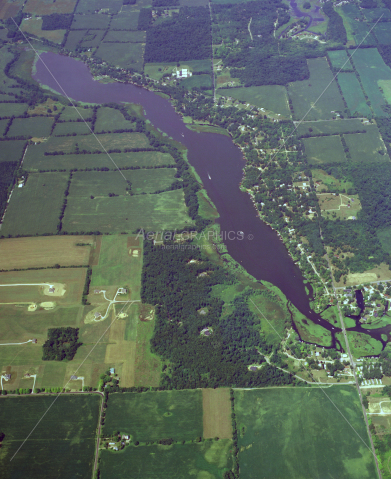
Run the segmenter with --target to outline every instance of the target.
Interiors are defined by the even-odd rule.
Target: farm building
[[[128,292],[129,291],[125,288],[118,288],[118,294],[127,294]]]
[[[97,319],[101,318],[101,313],[97,312],[95,312],[94,315],[95,319]]]
[[[115,374],[115,368],[110,368],[110,374]]]
[[[178,79],[183,78],[187,78],[192,76],[192,74],[189,70],[185,69],[181,69],[183,70],[177,70],[176,73],[176,78]],[[175,75],[175,73],[172,74]]]

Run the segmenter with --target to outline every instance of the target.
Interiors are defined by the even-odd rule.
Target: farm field
[[[166,479],[192,477],[210,479],[220,479],[224,472],[232,469],[232,460],[230,449],[232,444],[230,440],[221,440],[211,442],[207,441],[197,444],[177,444],[170,446],[153,445],[137,447],[129,446],[122,452],[119,460],[117,454],[110,451],[102,450],[101,455],[100,469],[102,479],[108,479],[114,475],[119,479],[144,479],[145,477]]]
[[[360,77],[365,91],[371,103],[371,107],[376,116],[385,116],[385,112],[382,108],[386,103],[384,98],[379,88],[379,80],[389,80],[391,74],[391,70],[384,62],[380,54],[376,48],[367,48],[365,49],[358,49],[352,59]]]
[[[68,121],[79,120],[82,118],[85,120],[91,120],[93,115],[93,111],[91,108],[73,107],[64,107],[61,113],[60,118],[61,121]]]
[[[98,230],[102,232],[132,232],[141,227],[149,231],[178,228],[192,225],[192,221],[187,214],[187,209],[184,202],[184,194],[182,190],[176,190],[153,195],[141,195],[118,197],[91,198],[69,198],[63,221],[63,230],[69,232],[94,231]]]
[[[237,425],[239,433],[239,457],[241,477],[248,479],[258,479],[260,469],[264,479],[273,479],[288,476],[293,479],[306,477],[334,477],[360,479],[376,477],[375,465],[371,453],[352,430],[352,426],[366,444],[369,440],[356,388],[348,386],[335,386],[327,389],[327,394],[318,388],[293,388],[235,391],[235,409]],[[350,423],[345,422],[336,407],[340,410]]]
[[[190,90],[193,88],[199,88],[203,87],[212,88],[212,79],[211,75],[206,74],[202,74],[200,75],[193,75],[192,77],[181,80],[181,85],[185,88],[189,89]]]
[[[31,17],[31,18],[26,19],[22,22],[21,27],[21,31],[28,33],[44,38],[55,43],[61,43],[64,37],[66,30],[42,30],[42,25],[43,21],[42,18],[35,18]]]
[[[110,30],[107,34],[104,39],[104,43],[117,42],[123,43],[124,42],[141,43],[145,43],[146,37],[146,32],[142,31],[122,31]]]
[[[14,236],[19,235],[32,235],[56,232],[61,208],[68,179],[67,173],[44,173],[42,174],[30,174],[24,188],[15,188],[5,215],[1,231],[1,235],[6,236],[10,235]]]
[[[118,13],[121,10],[122,4],[121,0],[109,0],[111,1],[103,0],[80,0],[77,6],[76,13],[86,14],[90,14],[98,10],[104,9],[107,10],[107,13],[114,14]]]
[[[121,13],[112,16],[112,20],[110,24],[110,30],[137,30],[138,22],[139,11],[136,10],[132,11],[121,11]]]
[[[351,331],[347,331],[347,335],[351,352],[354,358],[357,358],[365,356],[371,356],[380,354],[382,347],[382,343],[364,333],[360,333]],[[342,336],[341,332],[336,334],[338,336]],[[342,345],[343,338],[341,337],[341,341]]]
[[[297,127],[297,132],[298,136],[302,136],[306,135],[311,136],[317,136],[323,134],[336,135],[344,133],[353,133],[353,132],[366,130],[367,125],[364,125],[360,119],[349,119],[345,120],[325,121],[305,121],[301,123],[297,122],[294,122]]]
[[[77,2],[77,0],[67,0],[55,3],[56,4],[43,0],[27,0],[23,11],[37,15],[49,15],[53,13],[57,13],[61,14],[72,13]]]
[[[370,108],[366,102],[365,97],[355,73],[346,72],[348,73],[340,73],[337,78],[339,84],[343,95],[349,109],[352,114],[356,112],[364,116],[368,116],[372,114]]]
[[[343,111],[345,108],[343,101],[337,86],[335,80],[328,86],[333,79],[333,75],[328,65],[326,58],[308,59],[307,61],[310,74],[310,80],[299,81],[289,84],[288,91],[290,97],[292,101],[295,118],[299,120],[304,119],[309,120],[330,119],[334,117],[332,111]]]
[[[23,397],[2,399],[0,411],[0,420],[5,437],[2,446],[2,453],[0,457],[0,477],[5,479],[11,477],[28,477],[32,479],[38,478],[69,477],[90,478],[94,456],[95,435],[99,414],[99,410],[101,398],[97,395],[71,396],[60,396],[52,406],[53,397]],[[29,438],[13,461],[9,461],[45,412],[48,411],[41,424]]]
[[[389,27],[388,22],[386,23],[379,23],[374,27],[373,32],[374,35],[377,39],[380,44],[384,44],[388,45],[391,44],[391,32]]]
[[[143,58],[145,45],[141,43],[101,43],[96,53],[102,60],[119,67],[124,68],[131,68],[142,73],[143,69]]]
[[[95,240],[94,236],[79,236],[75,237],[57,236],[51,237],[32,237],[24,238],[0,239],[0,270],[23,269],[34,267],[46,267],[58,264],[62,266],[87,265],[91,254],[91,249],[94,248]],[[91,244],[91,246],[77,246],[78,243]]]
[[[71,50],[75,49],[78,45],[80,43],[81,43],[87,31],[85,30],[72,30],[68,33],[65,45],[67,49]]]
[[[318,165],[324,163],[338,163],[345,162],[346,158],[344,153],[344,149],[339,134],[334,136],[310,138],[303,138],[303,142],[308,162],[311,165]]]
[[[381,162],[390,161],[386,148],[376,125],[369,125],[364,128],[368,131],[364,134],[345,134],[344,137],[353,161],[363,163],[367,165],[377,162]]]
[[[108,27],[110,22],[110,18],[108,15],[94,14],[86,14],[81,15],[74,15],[73,20],[71,27],[71,30],[93,29],[98,30],[100,29],[105,31]]]
[[[237,88],[223,89],[218,90],[218,95],[235,98],[235,99],[245,101],[255,106],[280,114],[285,117],[290,118],[291,114],[289,107],[287,90],[284,86],[276,85],[266,85],[262,86],[258,86]]]
[[[23,155],[24,150],[27,143],[25,140],[5,140],[0,143],[0,162],[5,161],[20,161]]]
[[[15,116],[15,117],[20,116],[22,116],[27,110],[28,105],[24,103],[0,103],[0,118]]]
[[[215,389],[202,389],[203,409],[203,438],[213,438],[218,437],[221,439],[232,439],[231,408],[230,392],[228,388],[219,388]]]
[[[17,118],[13,120],[10,128],[8,132],[7,136],[11,137],[26,136],[38,137],[39,138],[44,137],[48,137],[50,133],[53,122],[53,118],[43,117],[35,117],[31,118]]]
[[[353,68],[348,56],[346,50],[333,50],[327,52],[331,65],[334,69],[343,71],[346,70],[352,70]]]
[[[77,122],[66,122],[62,123],[56,123],[53,133],[54,136],[62,136],[70,134],[83,135],[91,134],[91,123]]]
[[[122,113],[118,110],[111,108],[102,107],[98,109],[97,118],[94,129],[94,133],[100,133],[106,131],[113,131],[122,129],[127,130],[136,128],[136,124],[125,119]]]
[[[193,440],[203,436],[202,403],[202,390],[181,390],[179,391],[165,391],[138,393],[124,393],[110,397],[103,433],[107,435],[112,434],[113,430],[118,430],[122,433],[131,435],[134,442],[156,441],[170,437],[176,440]]]
[[[63,169],[67,170],[77,168],[100,168],[104,167],[111,168],[115,167],[106,153],[96,154],[89,154],[45,155],[41,148],[37,149],[37,146],[30,146],[27,151],[23,165],[25,169],[35,171],[42,169]],[[171,165],[175,163],[171,155],[156,151],[144,151],[142,152],[114,153],[110,153],[110,157],[112,158],[119,168],[126,167],[146,167],[164,165]]]

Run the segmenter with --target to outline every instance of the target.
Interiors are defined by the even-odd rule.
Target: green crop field
[[[133,248],[128,246],[128,236],[124,235],[108,235],[102,237],[102,241],[99,258],[99,264],[93,267],[93,272],[91,282],[91,286],[107,286],[114,285],[119,287],[126,284],[131,288],[131,300],[140,299],[141,270],[142,268],[142,238],[137,240],[135,236],[133,243],[140,246],[135,246],[140,249],[138,256],[133,256],[128,251]]]
[[[82,47],[89,48],[93,48],[98,47],[102,40],[105,35],[106,31],[104,30],[87,30],[82,40],[81,45]]]
[[[15,116],[15,117],[22,116],[27,110],[28,105],[24,103],[0,103],[0,118]]]
[[[389,80],[391,75],[391,70],[384,62],[377,49],[367,48],[365,49],[358,49],[352,58],[354,64],[358,72],[365,91],[371,103],[371,106],[376,116],[385,116],[386,114],[382,108],[386,103],[384,98],[379,88],[379,80]]]
[[[128,447],[118,455],[110,451],[102,450],[101,455],[100,469],[102,479],[108,479],[114,476],[119,479],[134,479],[155,478],[163,479],[182,478],[219,479],[223,477],[224,472],[232,469],[232,458],[230,450],[232,442],[226,439],[212,442],[208,441],[202,443],[166,446],[155,445],[151,446]]]
[[[212,88],[212,79],[211,75],[202,74],[200,75],[193,75],[192,77],[181,80],[181,84],[184,88],[188,89],[205,87]]]
[[[141,195],[117,197],[89,198],[69,198],[63,222],[63,230],[69,232],[94,231],[98,230],[102,232],[133,232],[139,228],[143,228],[149,231],[186,227],[194,224],[187,214],[187,209],[184,202],[184,194],[182,190],[176,190],[153,195]]]
[[[391,19],[391,13],[389,9],[387,8],[366,8],[364,9],[363,10],[363,14],[367,21],[370,22],[376,22],[381,16],[381,21],[384,22],[388,20],[389,22]]]
[[[338,70],[338,71],[342,69],[342,71],[347,70],[352,70],[353,68],[348,56],[346,50],[334,50],[332,51],[328,51],[327,54],[330,60],[330,62],[333,68]]]
[[[353,161],[368,164],[375,162],[381,162],[390,161],[387,151],[381,137],[378,129],[376,125],[368,125],[364,128],[368,131],[364,134],[346,134],[344,137]]]
[[[241,477],[248,479],[265,479],[288,478],[292,479],[337,477],[347,479],[368,479],[376,477],[376,470],[369,444],[369,440],[357,392],[353,386],[333,386],[324,391],[318,388],[294,388],[235,391],[235,410],[239,436],[239,460]]]
[[[65,45],[67,49],[71,50],[75,49],[82,40],[86,34],[87,30],[73,30],[68,33],[67,39]]]
[[[64,107],[64,108],[61,113],[60,118],[61,121],[67,121],[78,120],[82,118],[86,120],[91,120],[93,115],[93,111],[91,108],[73,107]]]
[[[110,397],[109,406],[107,410],[103,432],[108,435],[117,430],[124,434],[128,434],[132,436],[133,441],[155,441],[166,438],[172,438],[176,440],[194,440],[203,435],[202,391],[198,390],[192,390],[148,392],[142,394],[126,393]]]
[[[1,400],[0,415],[1,430],[5,433],[5,438],[2,444],[0,459],[0,477],[5,479],[12,477],[40,478],[41,479],[59,477],[90,479],[94,459],[95,433],[99,415],[99,409],[101,398],[97,395],[86,395],[84,396],[61,396],[53,403],[54,397],[30,397],[8,398]],[[12,461],[12,457],[42,417],[45,412],[46,414],[39,425],[34,431]]]
[[[104,131],[113,131],[122,129],[124,130],[135,129],[135,124],[125,119],[122,113],[118,110],[111,108],[101,107],[98,111],[94,130],[96,133],[100,133]]]
[[[339,84],[343,95],[349,109],[352,114],[356,112],[361,115],[366,116],[373,115],[369,107],[366,102],[365,97],[355,73],[345,72],[347,73],[340,73],[337,78]]]
[[[112,20],[110,26],[110,30],[137,30],[138,22],[139,11],[135,10],[135,11],[128,12],[122,11],[118,15],[113,15]]]
[[[377,39],[380,44],[384,44],[388,45],[391,44],[391,32],[388,23],[384,22],[386,23],[379,23],[374,27],[373,32]]]
[[[376,43],[372,33],[368,34],[373,25],[366,23],[364,15],[358,5],[354,4],[345,4],[335,9],[342,18],[347,34],[348,41],[352,44],[358,45],[362,42],[362,46],[373,45]]]
[[[144,44],[138,43],[101,43],[96,53],[102,60],[119,67],[126,68],[130,68],[141,72],[143,69],[143,64]]]
[[[126,42],[130,42],[139,43],[137,42],[145,43],[146,37],[146,32],[142,31],[120,31],[110,30],[105,37],[104,41],[105,43],[112,42],[119,42],[121,43]]]
[[[30,174],[24,188],[15,188],[8,206],[1,231],[1,235],[31,235],[49,233],[56,233],[58,221],[68,178],[67,173],[45,173],[43,174]]]
[[[37,138],[47,137],[50,135],[51,129],[53,122],[53,118],[45,117],[34,117],[30,118],[15,118],[12,122],[11,126],[8,132],[7,136],[11,137],[26,136],[39,137]]]
[[[45,156],[42,151],[37,151],[37,146],[30,146],[27,151],[23,166],[28,170],[33,170],[87,168],[102,167],[115,168],[112,162],[106,153],[98,154],[94,154],[74,155],[70,154],[66,155],[49,155]],[[171,155],[165,153],[154,151],[147,151],[145,152],[110,153],[110,156],[114,161],[118,167],[141,166],[139,167],[162,165],[170,165],[175,163]],[[17,143],[15,142],[6,142],[9,143]],[[21,148],[21,155],[23,151]]]
[[[218,95],[229,97],[248,102],[252,105],[266,109],[282,115],[286,117],[290,117],[291,113],[289,108],[287,92],[285,86],[275,85],[266,85],[262,86],[258,86],[237,88],[223,89],[218,90]]]
[[[110,21],[110,16],[106,15],[98,14],[84,14],[82,15],[74,15],[72,24],[71,29],[74,30],[89,29],[93,29],[97,30],[100,29],[105,30],[108,28]]]
[[[364,333],[360,333],[351,331],[347,331],[347,335],[350,349],[352,354],[354,358],[358,358],[362,356],[371,356],[380,354],[382,350],[382,343]],[[341,344],[344,345],[344,341],[341,333],[337,333],[337,337],[341,340]]]
[[[106,13],[113,14],[117,14],[121,10],[122,4],[122,0],[80,0],[77,5],[76,13],[86,14],[90,14],[97,11],[104,9]]]
[[[20,161],[23,155],[24,149],[27,143],[26,141],[22,140],[7,140],[0,143],[0,162],[5,161]]]
[[[0,136],[3,136],[6,128],[9,122],[9,120],[7,119],[2,119],[4,120],[0,120]]]
[[[343,111],[345,108],[342,98],[335,80],[333,81],[333,75],[328,65],[326,58],[307,59],[310,76],[309,80],[300,81],[289,84],[288,91],[291,98],[296,119],[301,119],[305,117],[306,120],[331,119],[334,115],[331,111]]]
[[[320,134],[328,134],[332,135],[344,133],[352,133],[358,131],[362,131],[366,129],[366,127],[360,119],[349,119],[347,120],[323,121],[306,121],[298,124],[297,131],[298,136],[308,135],[311,136],[316,136]]]
[[[338,163],[345,162],[346,158],[344,153],[344,149],[339,135],[332,136],[309,138],[304,138],[302,139],[304,146],[307,159],[310,165],[318,165],[324,163]]]
[[[53,133],[54,136],[60,136],[69,134],[73,134],[82,135],[91,133],[91,123],[79,122],[66,122],[62,123],[56,123]]]

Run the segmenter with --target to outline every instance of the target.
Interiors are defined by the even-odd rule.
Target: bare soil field
[[[46,267],[58,264],[62,266],[79,266],[88,264],[91,250],[91,246],[75,246],[79,243],[88,243],[94,246],[95,240],[93,236],[55,236],[51,237],[40,237],[8,238],[0,239],[0,270],[23,269],[34,267]]]
[[[221,439],[232,439],[231,410],[231,405],[229,388],[219,388],[217,389],[202,389],[203,407],[203,434],[204,438],[211,438],[218,437]]]

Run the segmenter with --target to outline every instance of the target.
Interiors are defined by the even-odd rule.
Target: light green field
[[[366,129],[366,125],[363,124],[361,120],[357,119],[350,119],[348,120],[322,121],[306,121],[299,124],[296,131],[299,136],[307,135],[312,136],[316,136],[320,134],[331,134],[351,133],[357,131],[362,131]]]
[[[230,97],[250,103],[252,105],[263,108],[290,118],[291,114],[289,107],[287,91],[284,86],[276,85],[266,85],[262,86],[247,87],[224,89],[218,90],[218,94],[226,97]]]
[[[60,121],[65,121],[78,120],[82,118],[85,120],[91,120],[93,115],[93,111],[91,108],[73,107],[64,107],[64,108],[60,116]]]
[[[66,173],[46,173],[42,174],[30,174],[24,187],[20,188],[15,188],[8,206],[1,231],[1,235],[31,235],[49,233],[55,233],[57,230],[61,206],[63,202],[68,176]]]
[[[8,140],[0,142],[0,162],[5,161],[20,161],[23,155],[24,149],[27,143],[25,140]]]
[[[372,115],[372,113],[368,105],[367,105],[365,97],[355,73],[350,73],[340,73],[337,78],[339,84],[343,95],[349,109],[352,114],[356,112],[361,115],[366,116]]]
[[[121,13],[112,16],[112,20],[110,24],[110,30],[137,30],[139,10],[134,10],[132,11],[121,11]]]
[[[113,42],[117,42],[124,43],[122,42],[139,43],[145,43],[146,37],[146,32],[140,31],[120,31],[110,30],[107,34],[104,39],[104,43]]]
[[[262,479],[288,478],[293,479],[337,477],[341,479],[371,479],[376,477],[376,470],[369,444],[369,440],[357,392],[353,386],[334,386],[323,391],[318,388],[293,388],[235,391],[235,407],[236,419],[239,432],[239,460],[241,477],[248,479],[259,479],[261,470]]]
[[[97,115],[97,119],[94,129],[95,133],[100,133],[103,131],[113,131],[121,129],[129,130],[130,129],[135,129],[135,124],[125,119],[122,113],[118,110],[111,108],[101,107],[98,111]]]
[[[74,15],[73,21],[71,27],[72,30],[90,29],[94,29],[96,30],[100,29],[105,30],[108,28],[110,21],[110,16],[106,15],[96,14],[84,14],[82,15]]]
[[[343,111],[345,107],[337,85],[333,79],[333,75],[328,65],[326,58],[307,59],[310,76],[309,80],[300,81],[289,84],[288,93],[291,98],[296,118],[300,120],[305,117],[306,120],[330,119],[335,115],[331,111]]]
[[[104,61],[116,66],[123,68],[130,68],[141,72],[143,69],[143,57],[145,45],[141,43],[101,43],[95,55],[99,57]]]
[[[5,479],[12,477],[51,479],[55,477],[84,478],[90,477],[94,459],[95,445],[95,433],[99,416],[101,398],[97,395],[71,396],[60,396],[53,404],[53,397],[29,397],[7,398],[1,400],[0,419],[5,438],[2,444],[2,453],[0,457],[0,477]],[[13,456],[28,436],[27,440],[13,460]],[[29,435],[45,413],[40,425]]]
[[[364,128],[368,131],[364,134],[346,134],[344,137],[353,161],[368,164],[376,162],[381,162],[390,161],[389,157],[376,125],[369,125]]]
[[[350,349],[354,358],[358,358],[362,356],[371,356],[380,354],[382,347],[382,343],[364,333],[360,333],[351,331],[348,331],[347,334]],[[337,333],[337,337],[341,340],[341,344],[344,345],[344,341],[341,333]]]
[[[384,62],[380,54],[376,48],[367,48],[363,49],[358,49],[352,58],[354,64],[360,76],[363,87],[371,103],[371,106],[376,116],[385,116],[385,113],[381,107],[386,104],[385,100],[379,88],[379,80],[389,80],[391,75],[391,70]]]
[[[176,190],[153,195],[137,195],[133,196],[96,198],[92,200],[88,198],[69,198],[63,222],[63,230],[68,232],[97,231],[114,233],[129,232],[135,231],[139,228],[143,228],[149,231],[180,228],[194,224],[187,214],[187,209],[184,202],[184,194],[182,190]]]
[[[119,456],[111,451],[102,451],[100,467],[102,479],[110,478],[114,474],[117,479],[132,479],[157,478],[165,479],[193,477],[203,479],[220,479],[225,471],[229,471],[232,467],[232,458],[230,450],[232,441],[223,439],[215,442],[206,442],[198,444],[191,444],[167,446],[148,446],[136,447],[128,446]]]
[[[70,134],[84,135],[85,134],[91,134],[91,123],[77,122],[67,122],[63,123],[57,123],[54,129],[53,134],[54,136],[58,136]]]
[[[340,325],[340,321],[339,314],[337,306],[333,306],[329,308],[322,312],[321,317],[327,321],[334,326],[338,327],[342,327]]]
[[[126,393],[110,397],[109,406],[107,410],[105,424],[103,430],[104,434],[112,434],[113,431],[118,430],[122,433],[131,435],[133,440],[142,442],[158,440],[171,437],[175,440],[191,440],[203,436],[202,390],[192,390],[148,392],[142,394]]]
[[[27,110],[28,105],[24,103],[0,103],[0,118],[7,117],[16,116],[14,117],[21,116],[22,116]]]
[[[202,72],[211,71],[211,62],[208,58],[204,60],[196,60],[179,62],[179,68],[176,62],[158,63],[146,63],[144,70],[145,74],[148,74],[152,78],[158,80],[164,75],[171,74],[179,69],[187,69],[193,72]]]
[[[212,88],[212,79],[211,75],[202,74],[200,75],[193,75],[192,77],[181,80],[180,84],[185,88],[191,90],[189,89],[196,88],[204,88],[202,87]]]
[[[339,135],[332,136],[311,138],[303,138],[302,140],[305,148],[305,152],[309,164],[314,165],[345,162],[346,160],[342,143]]]
[[[389,24],[388,26],[386,22],[384,23],[379,23],[374,27],[373,32],[379,43],[388,45],[391,44],[391,32],[389,28]]]
[[[98,286],[107,286],[114,285],[120,287],[127,284],[131,291],[131,299],[134,300],[140,299],[141,270],[142,266],[142,239],[138,241],[140,250],[137,257],[130,255],[129,250],[135,248],[128,246],[128,235],[106,235],[102,237],[102,241],[99,258],[99,264],[93,267],[93,272],[91,282],[91,287]],[[137,241],[135,236],[133,243],[136,245]]]
[[[98,154],[94,154],[76,155],[72,154],[64,155],[50,155],[44,156],[42,148],[37,148],[37,146],[30,146],[27,151],[23,166],[28,170],[64,169],[106,167],[111,169],[116,168],[106,153]],[[170,165],[175,163],[171,155],[165,153],[154,151],[147,151],[143,152],[113,153],[109,154],[119,168],[134,166],[144,167],[162,165]]]
[[[8,137],[28,136],[41,138],[49,136],[53,122],[53,118],[45,117],[33,117],[29,118],[15,118],[12,122],[11,126],[7,134]]]

